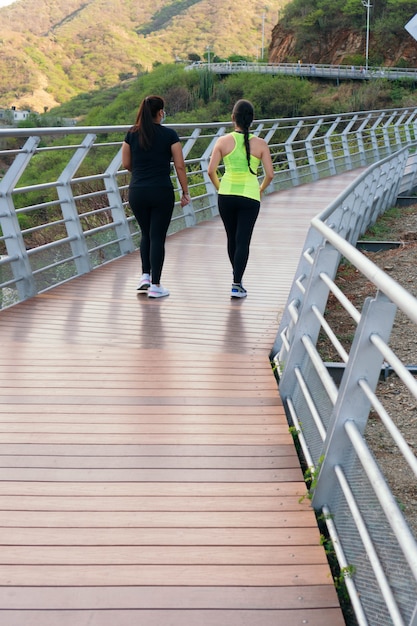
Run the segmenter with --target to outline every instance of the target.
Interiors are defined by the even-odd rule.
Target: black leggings
[[[165,242],[167,233],[172,216],[175,198],[173,188],[159,188],[155,187],[147,188],[133,188],[129,189],[129,203],[141,230],[141,238],[140,249],[142,264],[142,272],[151,275],[152,284],[159,284],[165,256]]]
[[[233,282],[240,284],[249,258],[249,248],[254,226],[259,213],[260,205],[259,201],[241,196],[231,195],[218,195],[218,202],[219,212],[225,228],[227,236],[227,248],[228,254],[233,270]]]

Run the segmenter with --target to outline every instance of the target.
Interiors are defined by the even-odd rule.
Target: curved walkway
[[[4,626],[185,626],[298,626],[342,626],[344,622],[312,510],[306,497],[303,479],[268,358],[311,216],[321,211],[357,174],[349,173],[265,197],[255,230],[245,284],[249,298],[236,302],[229,299],[231,277],[223,229],[219,218],[168,237],[163,282],[171,289],[171,297],[155,301],[135,292],[140,262],[137,252],[0,313],[1,368],[0,411],[0,519],[2,546],[0,553],[0,623]]]

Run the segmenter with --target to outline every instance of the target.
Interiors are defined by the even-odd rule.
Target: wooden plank
[[[242,435],[236,434],[232,435],[208,434],[195,435],[189,434],[135,434],[131,433],[119,434],[99,434],[89,433],[81,434],[65,433],[61,434],[49,433],[38,434],[36,431],[28,434],[20,433],[0,433],[0,444],[43,444],[47,443],[51,445],[62,444],[82,445],[86,443],[103,445],[112,443],[118,445],[138,444],[161,445],[187,445],[192,446],[207,445],[227,445],[248,446],[257,445],[264,446],[277,444],[282,445],[287,444],[292,440],[289,434],[278,435]],[[293,479],[298,480],[298,477]]]
[[[222,586],[239,585],[262,586],[270,585],[277,586],[306,586],[313,580],[316,585],[333,585],[333,580],[329,575],[328,565],[327,564],[299,565],[175,565],[112,565],[110,570],[108,565],[48,565],[47,567],[28,565],[0,565],[0,585],[24,586],[34,584],[35,580],[40,586],[91,586],[112,584],[117,585],[170,585],[174,580],[177,585],[188,586]]]
[[[102,527],[135,528],[149,527],[156,528],[175,528],[194,527],[208,528],[212,527],[231,528],[246,527],[267,528],[276,527],[281,528],[304,527],[308,528],[315,525],[314,514],[301,508],[298,512],[287,511],[278,517],[275,511],[247,512],[184,512],[166,511],[162,517],[159,512],[151,511],[117,511],[109,512],[105,515],[101,512],[67,511],[63,512],[49,511],[3,511],[1,515],[2,527],[33,527],[98,528]]]
[[[185,424],[177,423],[171,419],[171,423],[160,424],[151,422],[140,424],[132,422],[128,424],[123,423],[101,424],[97,423],[93,426],[87,423],[68,424],[37,423],[35,429],[37,433],[64,433],[69,432],[83,434],[93,433],[117,434],[129,433],[140,434],[199,434],[203,433],[212,434],[233,434],[256,435],[262,433],[270,435],[286,435],[288,431],[288,426],[284,424],[254,425],[234,424],[226,424],[189,423]],[[33,424],[15,422],[11,424],[0,424],[0,432],[27,433],[32,433],[34,429]]]
[[[110,444],[106,445],[94,444],[81,444],[76,447],[77,456],[100,457],[104,456],[111,457],[150,456],[179,457],[216,457],[233,458],[246,457],[267,459],[271,457],[288,456],[295,455],[293,441],[286,444],[265,446],[240,446],[234,445],[226,446],[200,445],[197,449],[193,446],[182,445],[128,444],[124,445]],[[70,445],[62,445],[56,444],[52,446],[47,444],[32,445],[22,444],[3,444],[1,449],[4,456],[18,456],[25,455],[48,456],[54,455],[63,456],[74,456],[74,447]]]
[[[308,498],[301,500],[299,495],[291,496],[259,497],[255,496],[249,497],[236,496],[232,497],[217,497],[151,496],[143,496],[139,498],[130,496],[70,496],[46,496],[32,495],[28,496],[18,495],[0,496],[0,511],[10,510],[15,511],[41,510],[46,511],[152,511],[266,511],[298,511],[302,507],[309,508],[310,504]]]
[[[320,545],[311,546],[307,549],[303,546],[281,547],[247,546],[158,546],[118,546],[98,547],[76,546],[72,547],[64,546],[31,546],[29,551],[27,546],[3,547],[0,553],[0,565],[59,565],[63,563],[70,565],[127,565],[131,564],[136,565],[206,565],[296,565],[327,564],[326,556]]]
[[[0,455],[0,470],[7,467],[32,468],[77,469],[124,469],[128,468],[139,469],[191,469],[195,470],[208,469],[232,469],[253,470],[295,468],[300,466],[297,456],[293,453],[286,456],[270,457],[265,459],[261,457],[241,457],[173,456],[146,456],[134,455],[121,458],[116,456],[57,456],[11,455]]]
[[[169,610],[169,626],[183,626],[188,623],[197,626],[217,626],[222,623],[231,626],[276,626],[280,623],[290,626],[298,626],[303,623],[312,626],[346,626],[339,609],[328,608],[324,617],[322,609],[304,609],[297,611],[282,611],[266,610],[262,611],[224,610],[211,611],[207,610]],[[16,612],[12,615],[6,612],[7,626],[57,626],[89,626],[96,623],[102,626],[132,626],[132,624],[146,624],[146,626],[159,626],[167,623],[166,611],[145,610],[139,611],[135,610],[125,611],[97,611],[87,610],[83,612],[75,611],[49,611],[45,612],[33,611]]]
[[[306,487],[304,481],[275,482],[265,483],[260,482],[218,483],[190,482],[174,483],[153,481],[149,482],[117,482],[106,484],[87,481],[82,483],[78,482],[28,482],[0,481],[0,494],[5,495],[51,495],[72,497],[78,495],[82,495],[87,497],[128,495],[136,497],[151,496],[160,496],[164,497],[175,496],[220,496],[231,497],[240,496],[244,497],[257,496],[295,495],[300,496],[306,493]]]
[[[119,406],[117,415],[115,415],[114,406],[110,405],[100,406],[100,412],[97,416],[97,408],[93,405],[84,405],[74,408],[70,406],[52,403],[39,407],[39,405],[21,405],[17,402],[8,407],[0,404],[0,415],[13,420],[15,416],[26,416],[30,420],[33,415],[37,421],[42,421],[42,417],[57,416],[58,422],[61,415],[72,417],[77,421],[77,415],[87,419],[102,418],[104,422],[107,416],[113,420],[127,416],[138,416],[139,421],[142,415],[150,418],[167,415],[166,409],[155,405],[125,405]],[[238,415],[236,411],[236,407],[223,405],[220,412],[217,406],[193,405],[189,404],[179,405],[170,405],[169,410],[169,416],[184,417],[191,417],[198,420],[208,417],[218,417],[225,416],[226,421],[232,416],[244,419],[245,417],[264,416],[285,419],[285,414],[281,403],[277,405],[239,406]]]
[[[217,470],[183,469],[178,470],[170,468],[164,469],[155,468],[145,469],[124,469],[110,468],[96,469],[88,468],[66,469],[22,467],[1,468],[1,473],[5,480],[28,481],[32,480],[37,481],[77,481],[82,482],[83,480],[100,482],[139,481],[149,482],[153,480],[167,482],[171,481],[176,482],[209,481],[214,482],[241,481],[247,482],[252,481],[256,483],[258,479],[264,482],[288,481],[292,482],[303,479],[300,467],[284,468],[269,470],[237,469],[239,470],[221,469]]]
[[[122,531],[119,527],[101,528],[79,528],[63,527],[59,528],[21,527],[8,527],[6,532],[2,532],[1,545],[24,545],[28,546],[39,545],[67,545],[115,546],[128,545],[132,546],[141,545],[205,545],[209,546],[218,545],[224,546],[245,545],[267,546],[276,545],[290,546],[294,545],[307,546],[319,544],[320,536],[317,526],[312,522],[310,527],[288,528],[271,527],[261,528],[223,528],[163,527],[159,528],[141,527],[139,533],[137,528],[124,527]]]
[[[0,587],[0,607],[6,609],[19,608],[27,610],[32,609],[40,610],[48,608],[53,609],[70,609],[75,606],[81,610],[101,608],[107,610],[117,609],[121,607],[128,609],[149,609],[151,605],[156,609],[180,609],[186,606],[190,609],[262,610],[268,606],[268,610],[289,610],[333,608],[339,606],[335,590],[329,585],[313,585],[300,587],[286,586],[269,586],[264,587],[240,586],[219,587],[203,586],[184,587],[173,585],[154,587],[125,586],[87,587],[25,587],[25,594],[18,594],[18,587]],[[280,623],[279,618],[275,626]]]

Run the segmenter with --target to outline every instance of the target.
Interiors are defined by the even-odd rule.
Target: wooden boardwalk
[[[225,234],[219,219],[168,237],[163,283],[171,290],[171,297],[155,301],[136,293],[140,257],[135,253],[0,313],[1,376],[0,401],[0,626],[286,626],[340,626],[344,623],[313,512],[305,495],[305,486],[268,357],[310,220],[355,178],[355,172],[265,197],[256,227],[245,282],[249,295],[245,301],[230,301],[231,272],[226,254]]]

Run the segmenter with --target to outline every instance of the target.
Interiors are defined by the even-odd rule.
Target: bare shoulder
[[[260,158],[268,151],[269,153],[269,149],[268,145],[265,140],[259,137],[255,136],[253,136],[250,141],[251,149],[251,153],[255,156],[259,158]]]
[[[260,147],[262,146],[266,146],[267,144],[264,139],[261,138],[255,135],[251,138],[251,143],[253,143],[253,145],[256,145]]]
[[[235,145],[235,141],[233,137],[230,133],[227,134],[222,136],[218,138],[216,144],[216,148],[220,151],[222,155],[229,153],[234,147]]]

